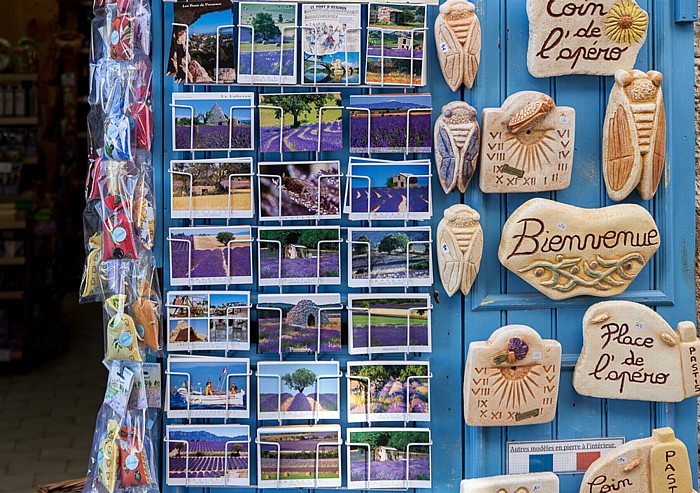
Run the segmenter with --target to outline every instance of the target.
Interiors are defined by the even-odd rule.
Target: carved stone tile
[[[434,129],[435,156],[439,179],[445,193],[449,193],[456,187],[464,194],[475,172],[480,144],[480,128],[476,118],[477,112],[473,107],[463,101],[455,101],[443,106],[441,115],[437,118]]]
[[[649,16],[634,0],[527,0],[527,9],[530,25],[530,33],[527,60],[529,72],[536,77],[548,77],[573,74],[612,75],[619,69],[631,70],[634,66],[639,52],[647,36]]]
[[[579,394],[603,398],[666,402],[678,402],[688,397],[700,395],[700,342],[697,338],[694,322],[678,323],[678,330],[674,331],[658,313],[641,304],[624,301],[607,301],[590,306],[583,319],[584,345],[573,376],[573,385]]]
[[[475,6],[472,2],[465,0],[448,0],[440,6],[440,12],[435,22],[435,36],[438,58],[443,75],[449,87],[455,92],[463,83],[468,89],[472,87],[477,74],[480,62],[481,42],[481,29],[479,19],[475,12]]]
[[[509,325],[496,330],[487,341],[472,342],[469,347],[464,379],[464,410],[466,424],[472,426],[516,426],[547,423],[554,419],[558,397],[562,347],[556,340],[545,340],[532,328],[522,325]]]
[[[686,446],[675,437],[673,428],[661,428],[653,431],[652,437],[628,442],[594,462],[585,473],[580,488],[580,493],[601,493],[605,492],[636,493],[669,493],[694,492],[690,464]]]
[[[466,296],[469,292],[479,271],[483,247],[483,233],[479,222],[480,216],[478,212],[466,205],[458,204],[445,210],[444,217],[438,225],[437,234],[437,256],[441,280],[444,288],[449,297],[459,290]]]
[[[632,204],[624,204],[598,209],[586,209],[538,198],[528,201],[516,210],[506,222],[503,229],[498,255],[502,264],[551,299],[559,300],[586,295],[601,297],[615,296],[623,293],[659,248],[661,241],[656,223],[651,215],[642,207]]]
[[[552,99],[543,93],[532,91],[524,91],[512,95],[506,99],[501,108],[487,108],[483,110],[482,119],[483,128],[480,175],[480,189],[486,193],[537,192],[565,189],[570,185],[574,153],[575,127],[575,109],[568,107],[557,107]]]
[[[537,473],[517,475],[496,476],[492,477],[464,480],[461,482],[460,493],[559,493],[559,480],[557,475],[549,472]]]

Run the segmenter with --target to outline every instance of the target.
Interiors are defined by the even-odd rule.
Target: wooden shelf
[[[19,126],[24,125],[28,126],[31,125],[38,125],[39,120],[38,117],[0,117],[0,125],[4,126],[15,125]]]
[[[0,81],[5,83],[10,82],[36,82],[38,79],[38,73],[0,73]]]
[[[14,266],[25,265],[26,261],[25,257],[0,257],[0,265],[10,266]]]
[[[24,298],[24,292],[22,291],[0,291],[0,300],[19,300]]]
[[[0,220],[0,231],[1,229],[8,230],[16,230],[25,229],[26,227],[26,221],[4,221]]]

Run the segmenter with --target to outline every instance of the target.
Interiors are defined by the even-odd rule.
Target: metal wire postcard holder
[[[245,106],[230,106],[228,116],[228,147],[214,148],[200,148],[194,147],[195,143],[195,126],[194,107],[190,105],[171,103],[172,115],[173,134],[172,141],[173,151],[180,152],[190,152],[193,160],[196,152],[227,152],[229,157],[231,152],[236,151],[241,151],[254,150],[254,127],[255,129],[254,109],[257,107],[253,104]],[[250,110],[250,145],[247,147],[233,147],[233,113],[237,110]],[[190,110],[190,122],[189,126],[190,132],[190,147],[184,148],[177,147],[176,132],[177,127],[176,122],[177,119],[175,110],[178,109]],[[224,95],[229,93],[220,93]]]
[[[427,85],[427,79],[425,72],[427,65],[427,60],[426,58],[427,50],[425,49],[428,27],[410,29],[410,66],[409,83],[393,82],[385,82],[385,67],[384,60],[387,58],[404,58],[402,57],[392,57],[384,55],[385,45],[385,33],[401,31],[405,32],[408,30],[400,30],[375,27],[367,27],[367,65],[370,58],[381,58],[380,82],[371,82],[367,77],[369,73],[366,67],[366,79],[367,85],[377,86],[382,87],[389,86],[393,87],[398,86],[403,86],[408,88],[421,87]],[[373,31],[379,31],[381,34],[380,55],[369,55],[369,33]],[[415,56],[413,47],[416,35],[419,31],[423,33],[423,44],[422,57],[418,58]],[[416,62],[421,63],[421,84],[414,84],[414,71],[416,67]]]
[[[302,27],[297,25],[291,26],[282,26],[280,30],[279,71],[276,79],[272,79],[273,75],[256,74],[254,69],[255,65],[255,29],[253,25],[238,24],[238,53],[239,69],[244,55],[250,56],[250,72],[244,74],[239,70],[238,75],[238,84],[243,85],[257,86],[264,85],[295,85],[297,82],[297,52],[296,48],[297,42],[297,30]],[[294,30],[293,51],[293,75],[283,74],[284,62],[284,42],[285,33],[289,30]],[[250,51],[243,51],[241,48],[241,33],[243,29],[247,29],[251,31],[251,42]],[[250,80],[241,80],[244,76]]]
[[[354,53],[354,51],[348,51],[346,42],[344,49],[341,53],[344,53],[344,63],[343,67],[345,71],[344,78],[346,82],[336,83],[318,83],[317,70],[319,57],[318,52],[318,26],[301,25],[300,27],[307,36],[309,31],[313,31],[314,48],[313,53],[314,60],[313,77],[313,82],[305,82],[305,65],[307,52],[303,48],[302,43],[302,76],[301,74],[302,85],[316,87],[353,87],[361,84],[362,72],[359,68],[362,66],[362,56],[361,43],[358,51],[358,83],[349,83],[349,76],[347,69],[349,57],[349,53]],[[357,31],[361,33],[364,29],[360,26],[358,27],[346,28],[345,33],[347,34]]]
[[[234,486],[238,486],[238,484],[233,483],[232,485],[229,479],[228,468],[229,453],[228,452],[230,444],[234,446],[238,444],[242,445],[246,445],[248,455],[247,464],[247,473],[245,479],[246,479],[241,486],[247,486],[250,481],[250,445],[252,440],[250,436],[250,432],[249,430],[247,440],[232,440],[225,442],[224,447],[224,481],[223,486],[228,487],[229,485]]]
[[[233,319],[229,316],[232,310],[245,309],[247,313],[246,322],[246,331],[247,347],[242,350],[249,350],[250,344],[250,309],[254,306],[249,303],[244,306],[227,307],[226,312],[226,317],[225,321],[227,326],[226,329],[226,348],[224,351],[225,357],[229,357],[228,356],[229,351],[234,351],[238,349],[236,348],[230,349],[230,339],[229,322],[232,320],[239,320],[237,319]]]

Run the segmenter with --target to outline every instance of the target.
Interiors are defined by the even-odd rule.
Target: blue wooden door
[[[480,193],[476,177],[465,194],[444,195],[436,180],[433,184],[435,218],[429,223],[435,229],[444,209],[461,201],[480,211],[485,238],[481,271],[469,297],[447,298],[436,276],[440,302],[433,311],[433,353],[415,356],[431,362],[432,386],[433,491],[458,491],[460,479],[502,474],[506,473],[506,442],[514,440],[623,436],[628,440],[647,437],[655,427],[674,426],[677,436],[687,444],[697,478],[697,438],[695,398],[673,405],[586,398],[576,394],[571,383],[573,368],[582,345],[581,320],[586,309],[598,299],[579,298],[558,302],[551,301],[501,266],[496,255],[505,218],[535,195],[582,207],[609,206],[601,171],[601,134],[608,95],[613,81],[611,77],[575,76],[538,80],[528,74],[526,63],[528,28],[525,0],[475,0],[483,31],[482,63],[474,88],[453,94],[443,80],[437,61],[431,32],[426,50],[430,57],[427,86],[418,90],[433,95],[433,119],[444,104],[460,98],[477,108],[498,107],[508,95],[521,90],[537,90],[551,95],[558,105],[575,107],[577,114],[576,152],[571,188],[555,193],[497,195]],[[673,325],[682,320],[695,320],[693,277],[694,213],[693,24],[698,9],[693,0],[637,0],[651,17],[649,37],[638,58],[637,68],[663,72],[668,128],[667,170],[655,200],[643,203],[635,192],[625,203],[637,203],[650,210],[658,223],[662,240],[661,249],[621,298],[649,304]],[[551,424],[508,428],[474,428],[465,426],[462,417],[462,374],[469,342],[487,339],[494,330],[506,324],[526,324],[537,330],[544,337],[562,342],[564,359],[557,417]],[[156,142],[154,154],[162,214],[159,223],[160,238],[167,236],[167,227],[185,225],[169,218],[169,179],[167,171],[169,160],[187,157],[171,151],[170,99],[172,91],[192,91],[162,76],[170,40],[173,6],[168,2],[154,0],[154,67]],[[581,476],[561,476],[562,492],[578,492]],[[164,266],[165,290],[169,290],[167,241],[163,240],[157,253]],[[350,94],[368,93],[367,89],[342,90],[345,106]],[[325,153],[321,157],[348,161],[346,153]],[[428,25],[432,28],[438,7],[430,7]],[[261,357],[252,349],[249,354],[253,364]],[[246,153],[258,161],[265,160],[260,153]],[[254,285],[239,288],[265,292]],[[260,424],[250,419],[251,433]],[[340,362],[351,359],[345,350]],[[163,492],[178,490],[163,486]],[[259,92],[276,90],[253,88]],[[227,88],[199,89],[221,91]]]

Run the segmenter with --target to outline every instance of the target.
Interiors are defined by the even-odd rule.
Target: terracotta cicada
[[[435,23],[435,34],[438,57],[444,78],[451,89],[455,91],[463,84],[469,88],[472,88],[480,63],[481,41],[481,29],[479,20],[475,12],[475,5],[467,0],[449,0],[440,6],[440,12]]]
[[[450,297],[460,289],[464,295],[468,294],[479,271],[483,248],[483,232],[479,222],[480,216],[478,212],[466,205],[458,204],[446,209],[443,220],[439,223],[437,231],[438,250],[438,262],[441,280],[446,292]]]
[[[443,106],[441,114],[436,121],[434,133],[436,145],[435,156],[439,179],[445,193],[450,193],[456,186],[464,194],[474,173],[476,168],[480,145],[480,129],[476,117],[477,111],[467,103],[456,101]]]

